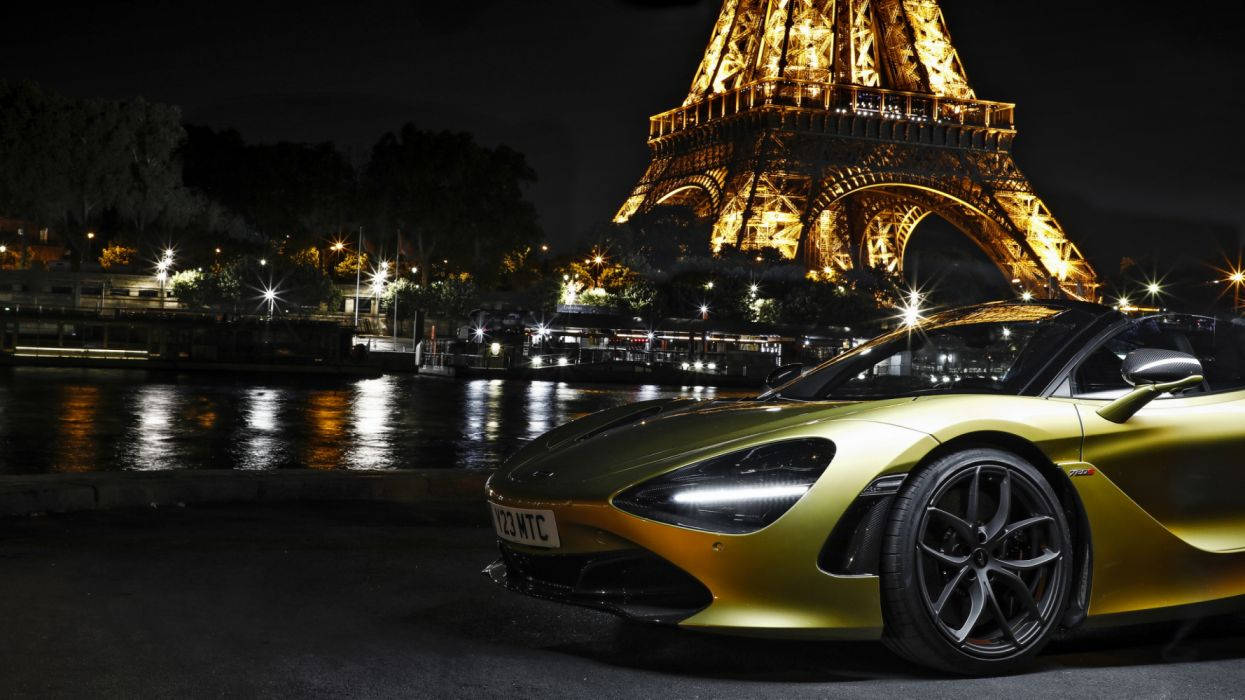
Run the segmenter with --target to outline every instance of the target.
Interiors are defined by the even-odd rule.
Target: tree
[[[128,175],[123,189],[118,193],[116,204],[118,212],[141,239],[153,224],[162,223],[168,226],[183,226],[200,204],[182,184],[182,173],[176,154],[186,135],[181,123],[180,111],[175,107],[149,102],[140,98],[124,106],[128,135]]]
[[[400,318],[412,318],[416,309],[425,310],[432,315],[440,318],[453,319],[463,318],[479,304],[479,291],[468,276],[458,275],[426,285],[406,279],[400,279],[388,284],[384,293],[384,299],[391,305],[396,298],[398,305]]]
[[[384,135],[373,148],[362,180],[367,204],[376,220],[371,230],[400,233],[413,249],[421,284],[427,286],[433,261],[450,258],[466,266],[476,279],[494,280],[505,256],[526,246],[531,248],[540,237],[535,208],[524,197],[523,186],[535,181],[535,175],[521,154],[505,146],[489,149],[478,145],[469,134],[421,131],[408,123],[397,132]]]
[[[111,270],[118,267],[125,267],[131,264],[138,253],[137,249],[120,243],[113,243],[104,247],[100,254],[98,261],[101,267],[105,270]]]
[[[102,222],[122,220],[141,236],[157,221],[170,226],[183,225],[194,208],[192,199],[182,186],[174,151],[184,137],[177,109],[143,100],[122,101],[66,98],[43,90],[31,83],[0,83],[0,163],[0,204],[7,214],[30,220],[38,226],[55,227],[74,254],[75,265],[81,262],[87,250],[86,232]]]
[[[369,268],[369,255],[365,252],[360,253],[352,252],[348,252],[344,254],[343,259],[334,267],[334,275],[339,278],[354,277],[361,272],[366,272]]]
[[[188,126],[186,143],[181,152],[185,163],[184,174],[186,183],[244,218],[253,229],[260,231],[269,239],[301,247],[320,243],[327,232],[339,230],[350,221],[355,205],[356,173],[348,158],[331,143],[306,144],[302,143],[246,144],[236,130],[217,131],[201,126]]]

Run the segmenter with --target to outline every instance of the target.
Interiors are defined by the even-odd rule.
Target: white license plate
[[[508,541],[537,547],[554,548],[560,547],[560,541],[553,511],[546,510],[523,509],[506,507],[490,503],[495,530],[499,537]]]

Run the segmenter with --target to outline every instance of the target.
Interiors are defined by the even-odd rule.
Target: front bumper
[[[511,590],[535,597],[600,609],[643,622],[674,624],[707,607],[712,601],[712,595],[706,587],[690,575],[654,554],[641,550],[625,550],[577,554],[528,554],[500,541],[501,557],[483,571],[494,581]]]
[[[558,497],[572,489],[551,489],[494,478],[487,489],[487,500],[505,506],[553,511],[561,538],[561,547],[554,551],[510,544],[504,546],[525,558],[517,568],[504,560],[489,573],[510,588],[533,595],[602,608],[645,619],[616,595],[599,595],[602,590],[643,589],[621,579],[608,585],[585,585],[564,575],[559,586],[551,586],[547,575],[530,575],[534,568],[563,566],[580,571],[624,552],[641,553],[665,562],[706,588],[711,601],[700,610],[689,604],[667,606],[648,617],[690,628],[756,636],[873,639],[879,638],[883,627],[878,577],[871,575],[835,575],[818,566],[828,535],[861,491],[881,472],[904,473],[936,444],[930,437],[878,423],[851,421],[851,440],[836,440],[839,449],[832,465],[800,502],[771,525],[753,534],[727,535],[682,528],[631,515],[612,506],[604,493],[579,500]],[[584,558],[567,565],[567,556]]]

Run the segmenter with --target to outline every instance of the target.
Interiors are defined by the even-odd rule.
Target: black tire
[[[883,540],[880,567],[884,621],[884,642],[895,652],[918,664],[961,675],[1003,674],[1018,670],[1042,649],[1059,625],[1071,588],[1073,553],[1068,524],[1057,495],[1035,467],[1014,454],[991,448],[973,448],[942,457],[911,475],[895,498]]]

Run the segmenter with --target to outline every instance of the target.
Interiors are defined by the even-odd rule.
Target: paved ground
[[[1058,645],[1044,655],[1035,673],[997,679],[959,680],[934,676],[903,663],[875,644],[773,642],[710,636],[630,624],[607,615],[518,597],[496,588],[477,573],[493,554],[490,532],[473,526],[432,526],[400,508],[354,505],[201,507],[128,513],[88,513],[0,522],[0,696],[181,696],[258,695],[494,697],[627,697],[966,696],[1245,697],[1245,617],[1206,620],[1179,642],[1180,629],[1170,626],[1134,629]]]

